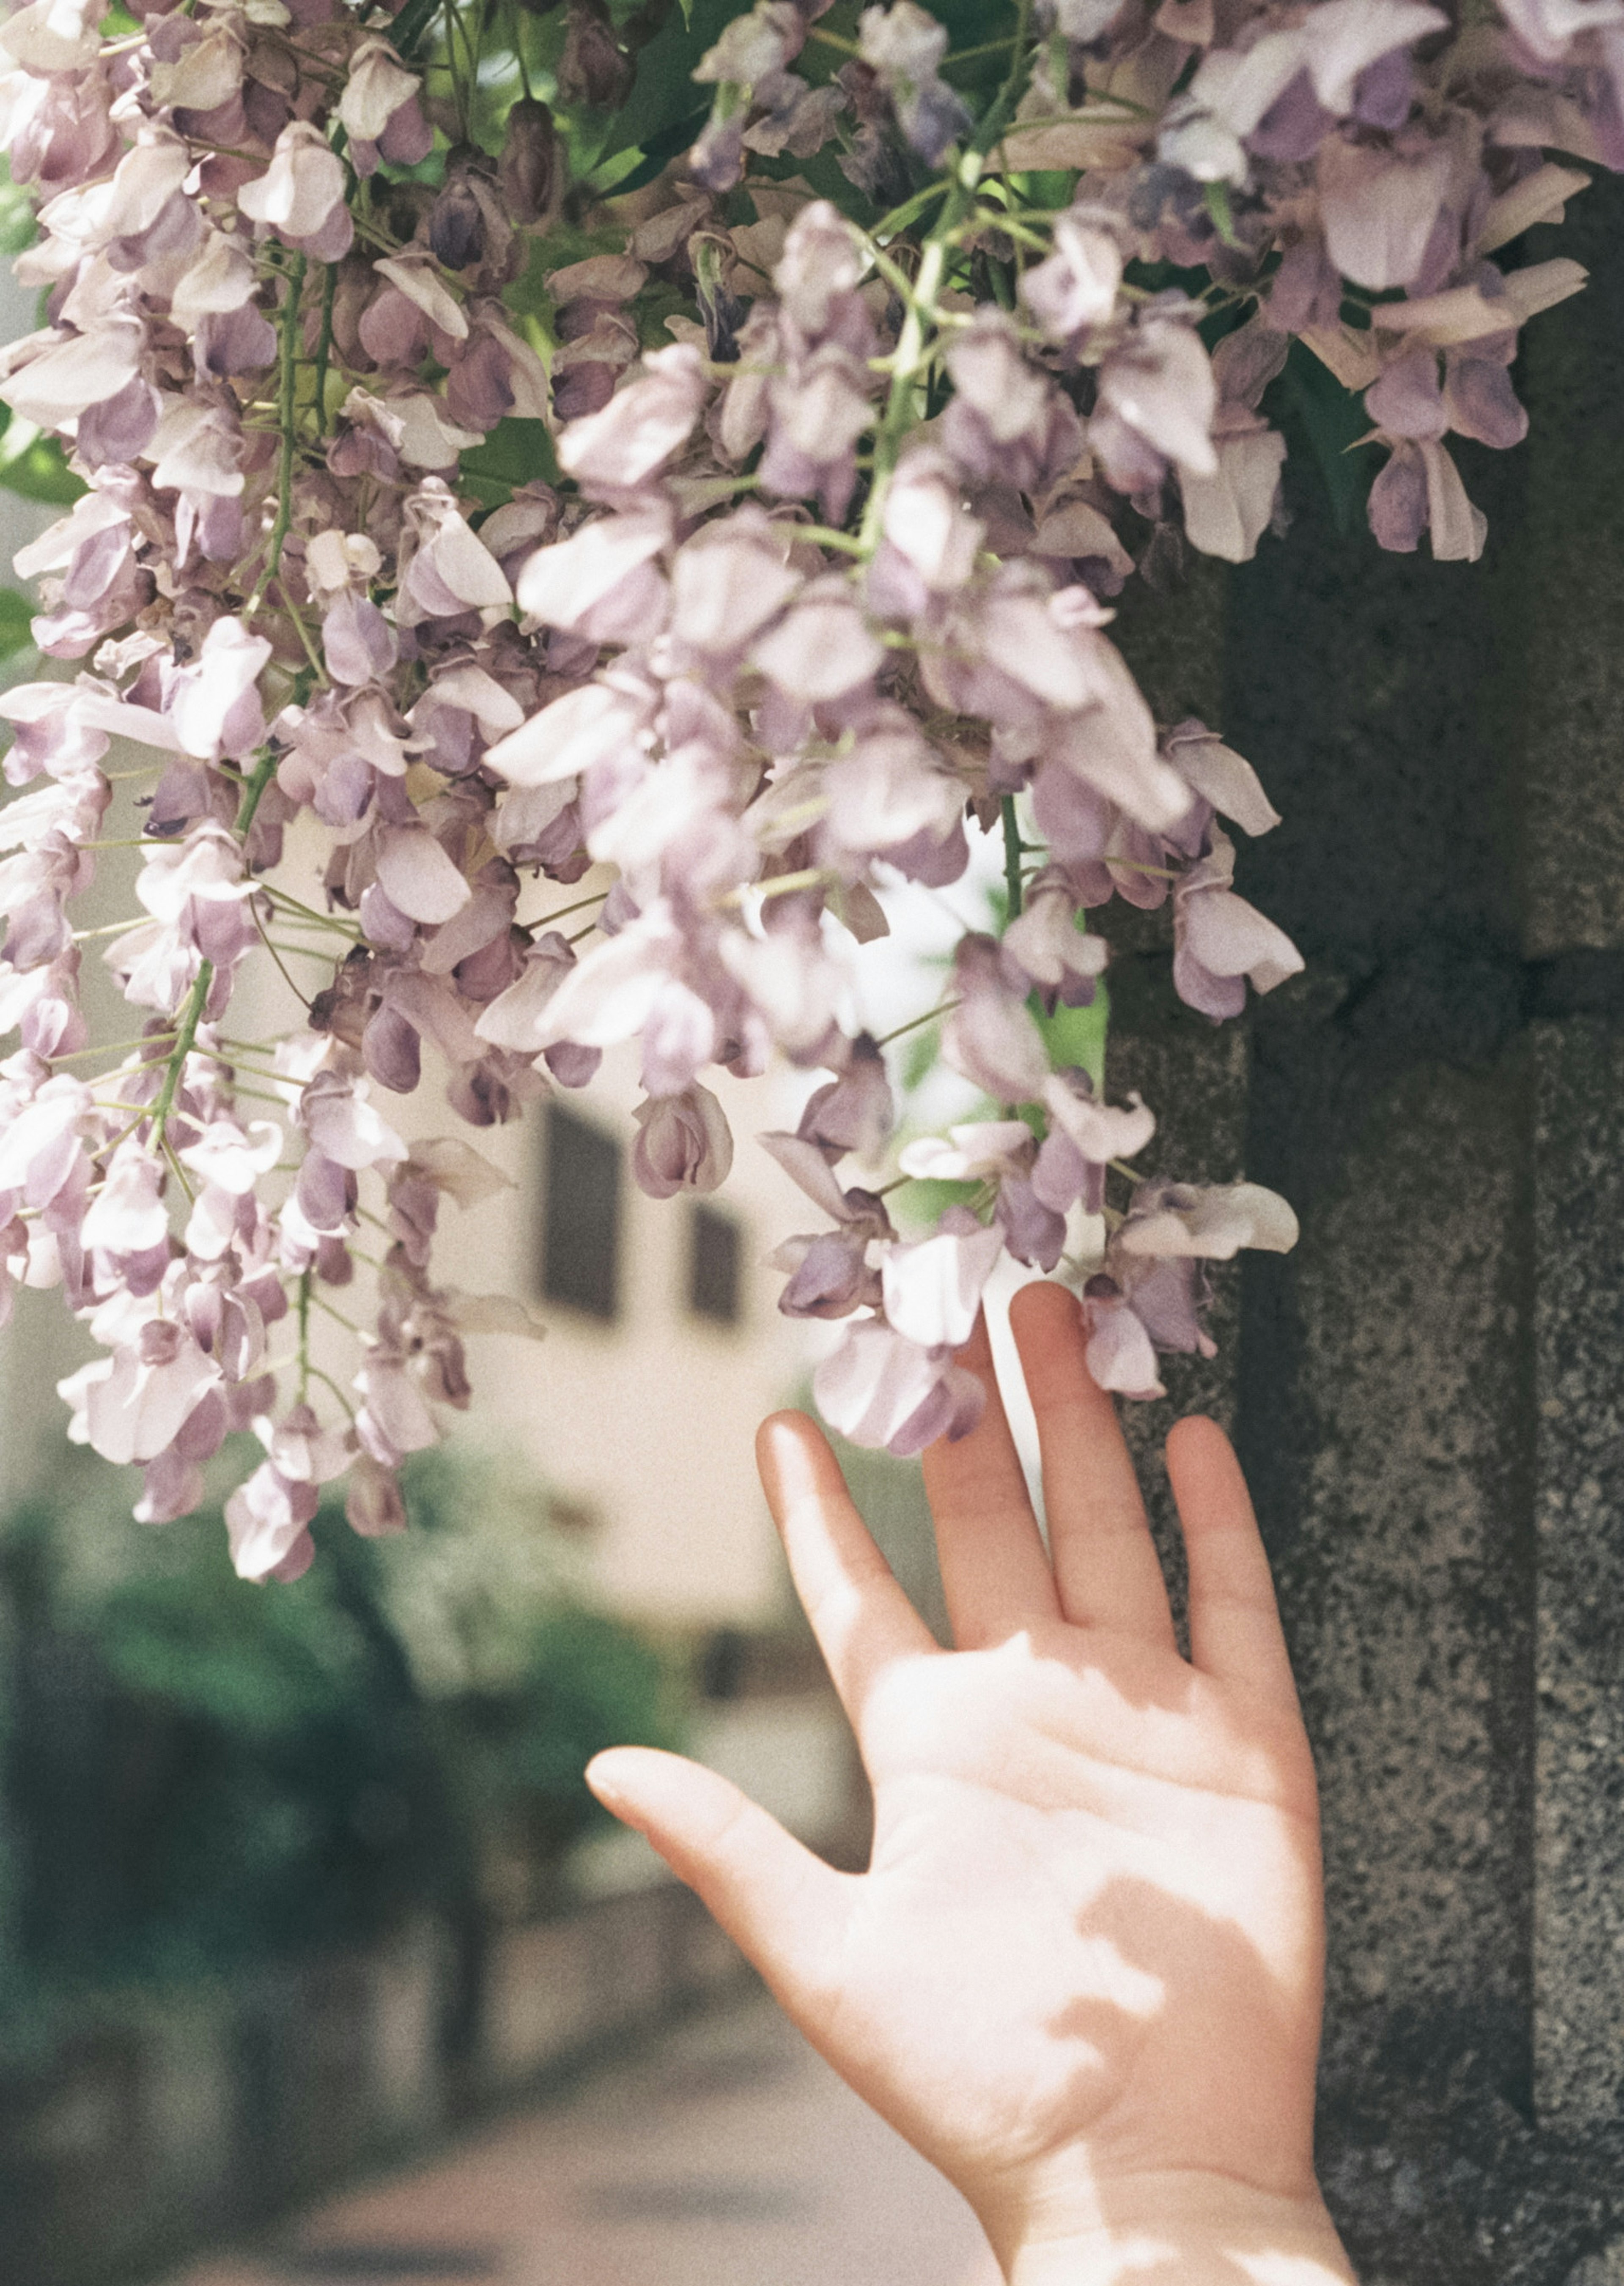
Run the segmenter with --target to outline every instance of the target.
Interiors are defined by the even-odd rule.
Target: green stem
[[[252,825],[259,805],[275,771],[277,756],[268,747],[256,762],[253,774],[244,784],[234,829],[238,836],[246,836]]]
[[[44,1060],[52,1064],[62,1063],[85,1056],[123,1052],[133,1048],[160,1045],[174,1034],[147,1035],[110,1043],[94,1043],[78,1051],[67,1052]]]
[[[928,359],[948,252],[961,225],[973,209],[986,157],[1013,115],[1025,80],[1030,0],[1021,0],[1010,71],[958,163],[943,204],[926,242],[893,360],[891,387],[875,445],[873,474],[860,535],[863,554],[871,554],[879,543],[887,492],[905,437],[916,421],[916,382]]]
[[[351,1423],[356,1419],[355,1409],[333,1377],[319,1368],[311,1364],[308,1368],[310,1376],[321,1382],[335,1397]]]
[[[874,449],[873,475],[859,538],[859,552],[872,555],[881,537],[887,496],[905,436],[915,422],[915,381],[925,362],[929,327],[945,264],[947,237],[961,218],[960,187],[956,182],[925,247],[895,353],[890,390]]]
[[[299,254],[288,273],[288,287],[281,314],[278,413],[281,438],[277,512],[270,538],[265,564],[246,614],[250,619],[258,610],[270,582],[277,575],[292,516],[292,485],[297,443],[296,430],[298,324],[307,256]]]
[[[252,915],[256,931],[263,943],[293,995],[309,1013],[312,1007],[312,1002],[300,990],[256,912]],[[315,955],[322,959],[326,966],[326,956]],[[288,950],[296,950],[289,946]]]
[[[326,386],[333,339],[334,311],[338,268],[335,263],[326,265],[319,339],[315,364],[315,397],[318,436],[325,436],[327,432]]]
[[[605,901],[609,892],[597,892],[553,911],[527,921],[522,926],[530,930],[548,930],[556,921]]]
[[[895,1027],[875,1042],[875,1046],[882,1048],[899,1038],[929,1022],[946,1016],[962,1004],[957,997],[939,1005]]]
[[[359,942],[362,934],[359,927],[347,925],[331,914],[324,914],[304,903],[279,886],[267,884],[264,891],[275,903],[291,909],[310,922]]]
[[[177,1021],[174,1045],[167,1062],[163,1082],[150,1112],[154,1136],[154,1148],[162,1154],[167,1147],[167,1123],[186,1058],[191,1052],[214,979],[214,964],[206,958],[201,961],[197,976]]]
[[[941,68],[945,71],[950,67],[980,59],[990,54],[999,53],[1021,43],[1018,35],[989,41],[971,48],[948,53],[943,59]]]
[[[322,1310],[351,1334],[359,1338],[365,1338],[363,1329],[320,1295],[312,1291],[310,1298],[317,1307]]]
[[[1005,794],[1001,798],[1000,808],[1005,849],[1005,874],[1007,901],[1006,925],[1020,917],[1023,905],[1021,856],[1022,844],[1013,794]]]
[[[1031,0],[1019,0],[1016,28],[1013,35],[1011,66],[997,98],[977,126],[971,142],[971,151],[983,158],[1000,139],[1015,113],[1026,80]]]
[[[816,524],[804,525],[786,524],[783,529],[792,533],[796,541],[803,541],[857,556],[865,556],[871,551],[865,539],[826,526]]]
[[[307,1400],[311,1367],[309,1354],[309,1320],[312,1273],[308,1267],[299,1278],[297,1304],[299,1382],[299,1400],[302,1404]]]
[[[872,227],[869,235],[884,241],[898,234],[922,213],[935,199],[947,193],[950,187],[950,181],[937,178],[903,203],[882,217]]]

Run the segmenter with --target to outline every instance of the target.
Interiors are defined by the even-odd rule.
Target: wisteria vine
[[[1002,1254],[1073,1280],[1098,1380],[1131,1397],[1160,1394],[1159,1354],[1203,1352],[1207,1264],[1296,1238],[1287,1202],[1251,1183],[1198,1187],[1134,1172],[1155,1119],[1051,1055],[1052,1016],[1092,1003],[1108,959],[1100,910],[1171,906],[1177,992],[1216,1022],[1301,967],[1289,939],[1234,889],[1234,843],[1279,822],[1252,769],[1199,721],[1158,725],[1108,632],[1112,598],[1194,551],[1243,562],[1281,518],[1278,382],[1330,390],[1376,464],[1368,522],[1380,546],[1470,560],[1485,541],[1447,440],[1511,446],[1527,425],[1510,376],[1522,325],[1583,283],[1574,262],[1493,259],[1624,154],[1624,0],[1000,0],[1000,4],[530,0],[184,0],[105,14],[89,0],[31,0],[0,20],[0,120],[14,178],[37,194],[40,235],[18,264],[48,322],[0,355],[11,420],[60,438],[83,496],[17,563],[43,583],[38,650],[89,667],[9,690],[0,1022],[21,1044],[0,1067],[0,1285],[58,1286],[103,1353],[64,1385],[77,1439],[145,1470],[144,1518],[185,1513],[229,1431],[254,1427],[266,1454],[227,1508],[235,1563],[250,1578],[297,1576],[322,1485],[344,1477],[358,1531],[399,1527],[398,1463],[469,1399],[463,1336],[529,1325],[519,1306],[438,1286],[430,1260],[438,1211],[501,1180],[465,1142],[405,1143],[382,1105],[418,1087],[427,1041],[475,1128],[592,1079],[605,1049],[641,1040],[635,1175],[657,1197],[716,1188],[733,1145],[706,1070],[824,1069],[796,1131],[763,1139],[822,1220],[779,1248],[786,1313],[847,1322],[816,1379],[821,1408],[847,1436],[906,1454],[973,1424],[981,1388],[952,1359]],[[886,1046],[855,1030],[847,980],[889,882],[958,880],[979,834],[1003,849],[1001,925],[964,934],[939,1007],[941,1055],[986,1098],[986,1115],[902,1148],[893,1180],[866,1188],[896,1123]],[[114,789],[104,763],[116,738],[144,766],[137,918],[75,933]],[[363,1219],[386,1245],[351,1389],[311,1361],[311,1314],[351,1279]],[[308,1028],[272,1044],[233,1033],[243,966],[298,940]],[[137,1037],[95,1043],[77,1001],[84,958],[106,961]],[[918,1182],[956,1186],[933,1228],[898,1234],[890,1194]]]

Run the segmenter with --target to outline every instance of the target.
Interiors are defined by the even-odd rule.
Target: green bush
[[[294,1586],[250,1587],[231,1572],[217,1511],[154,1532],[121,1522],[94,1479],[68,1480],[57,1499],[28,1504],[0,1525],[0,1835],[10,1834],[18,1943],[25,1969],[57,1980],[194,1972],[314,1943],[357,1938],[424,1906],[463,1917],[554,1892],[562,1853],[598,1814],[580,1775],[592,1752],[618,1741],[672,1744],[674,1679],[662,1656],[619,1622],[581,1604],[542,1557],[541,1502],[507,1496],[510,1524],[493,1525],[500,1490],[438,1454],[407,1487],[414,1530],[395,1542],[359,1541],[335,1510],[317,1519],[318,1563]]]

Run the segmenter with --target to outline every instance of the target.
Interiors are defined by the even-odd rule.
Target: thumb
[[[815,2014],[850,1909],[853,1877],[836,1872],[726,1778],[693,1761],[652,1749],[623,1746],[597,1754],[587,1768],[587,1782],[603,1806],[645,1837],[681,1880],[693,1888],[728,1935],[760,1971],[790,2014],[800,2020]]]

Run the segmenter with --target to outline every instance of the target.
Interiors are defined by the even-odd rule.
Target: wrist
[[[1090,2213],[1072,2219],[1060,2214],[1031,2219],[1012,2244],[999,2248],[1009,2286],[1357,2286],[1356,2274],[1317,2189],[1297,2198],[1264,2191],[1225,2177],[1150,2176],[1096,2186],[1089,2199]]]

